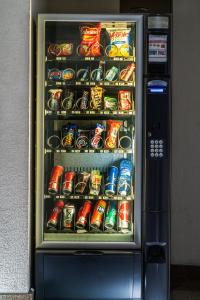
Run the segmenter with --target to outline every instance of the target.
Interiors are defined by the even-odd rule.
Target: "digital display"
[[[167,35],[154,35],[150,34],[149,37],[149,46],[148,44],[149,50],[149,62],[167,62]]]

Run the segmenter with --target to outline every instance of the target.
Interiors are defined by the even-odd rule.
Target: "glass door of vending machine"
[[[141,171],[142,147],[142,16],[95,16],[51,15],[40,15],[38,27],[37,97],[37,125],[36,190],[36,248],[96,248],[127,249],[140,248],[141,234]]]

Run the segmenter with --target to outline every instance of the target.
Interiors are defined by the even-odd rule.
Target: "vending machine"
[[[120,299],[169,300],[169,234],[170,162],[170,120],[171,116],[170,81],[170,43],[171,35],[170,16],[136,15],[127,14],[115,15],[104,15],[42,14],[38,16],[37,37],[36,164],[36,223],[35,262],[35,289],[36,299],[116,300]]]

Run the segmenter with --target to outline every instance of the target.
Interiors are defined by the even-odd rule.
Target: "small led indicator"
[[[153,93],[163,93],[164,91],[164,89],[162,88],[150,88],[150,92]]]

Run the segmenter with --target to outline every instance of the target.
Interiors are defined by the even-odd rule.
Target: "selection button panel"
[[[151,159],[159,159],[166,158],[166,141],[163,139],[158,138],[156,139],[149,139],[147,150],[147,157]]]

